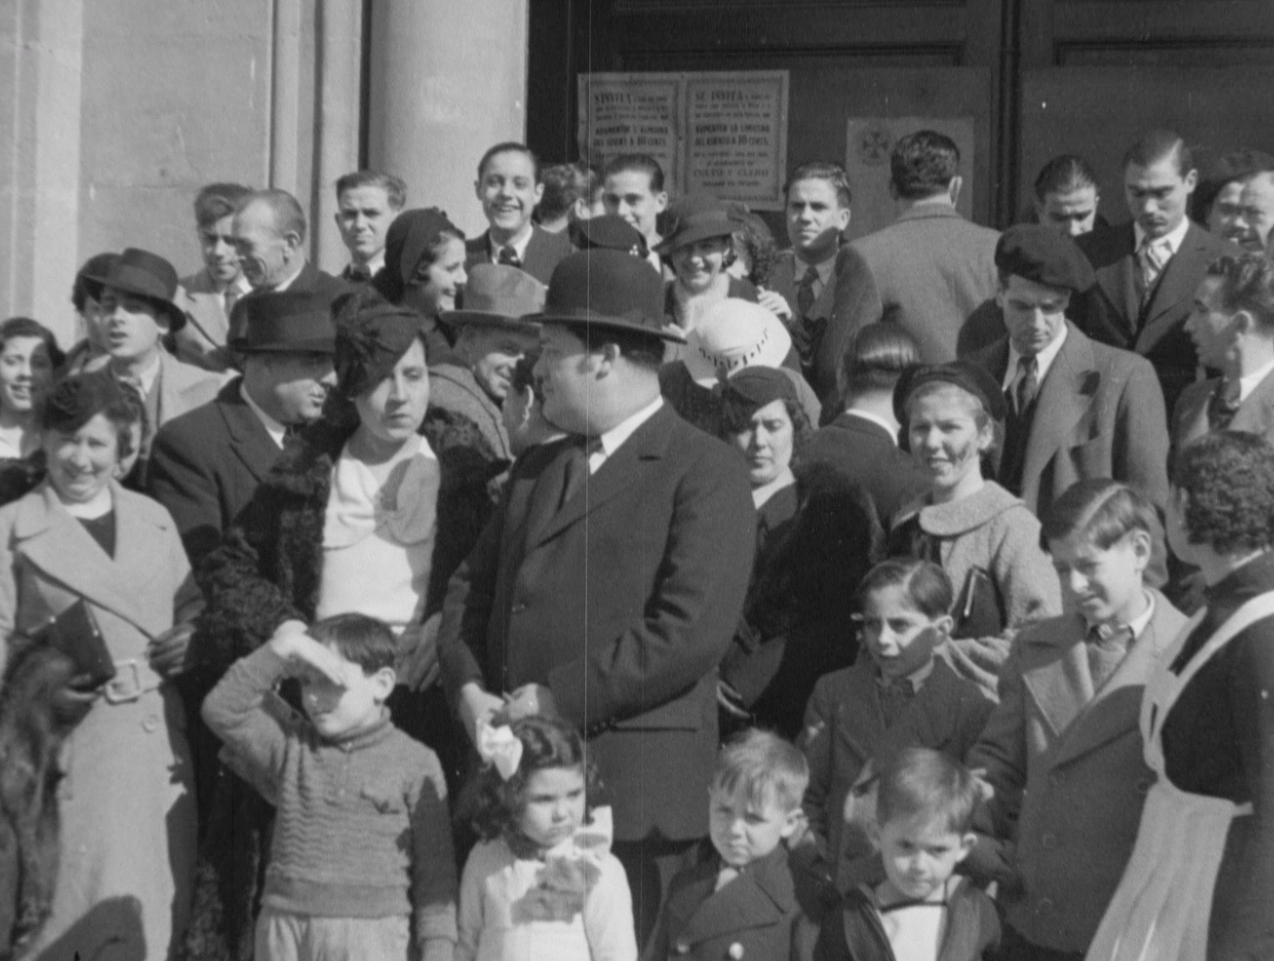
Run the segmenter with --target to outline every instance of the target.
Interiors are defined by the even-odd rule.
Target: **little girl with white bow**
[[[468,857],[461,884],[456,961],[635,961],[637,954],[630,891],[622,865],[609,851],[611,839],[611,809],[588,809],[588,799],[599,787],[579,733],[562,721],[535,716],[496,728],[480,723],[477,748],[487,766],[480,772],[474,826],[482,840]]]

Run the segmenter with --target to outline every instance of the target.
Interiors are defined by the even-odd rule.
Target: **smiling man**
[[[502,264],[522,269],[547,286],[558,263],[574,249],[565,236],[544,231],[533,223],[532,215],[543,194],[539,160],[531,150],[521,143],[505,142],[494,146],[485,153],[479,163],[475,191],[489,225],[487,231],[466,243],[466,270],[480,263]]]
[[[338,210],[334,217],[343,242],[350,254],[350,262],[341,274],[341,279],[353,283],[370,281],[384,265],[386,238],[389,227],[406,204],[406,186],[398,177],[369,170],[362,170],[341,176],[336,183]]]
[[[663,167],[652,157],[645,154],[621,154],[611,159],[604,167],[602,201],[606,212],[621,217],[644,236],[647,252],[646,259],[657,272],[663,274],[664,268],[661,257],[654,249],[663,239],[658,228],[658,217],[668,208],[669,196],[665,188]]]
[[[1132,485],[1159,507],[1166,503],[1168,438],[1164,399],[1150,362],[1133,353],[1094,342],[1065,318],[1072,296],[1088,290],[1095,281],[1091,268],[1071,239],[1040,224],[1009,227],[996,245],[995,260],[1000,280],[996,298],[1008,336],[967,358],[987,370],[1004,388],[1009,410],[996,478],[1002,486],[1021,497],[1036,516],[1043,516],[1053,501],[1075,482],[1094,477],[1110,478]]]
[[[1096,272],[1097,284],[1075,303],[1075,323],[1095,340],[1142,354],[1155,366],[1170,410],[1183,388],[1194,380],[1199,357],[1183,326],[1192,308],[1193,295],[1210,262],[1227,253],[1237,254],[1240,249],[1193,224],[1185,214],[1198,177],[1189,148],[1176,133],[1160,130],[1148,133],[1127,150],[1124,161],[1124,192],[1132,222],[1093,231],[1076,240]]]

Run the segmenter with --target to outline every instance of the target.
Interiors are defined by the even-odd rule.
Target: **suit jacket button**
[[[528,605],[518,601],[511,606],[511,613],[517,614],[526,610]]]
[[[674,949],[676,953],[681,955],[688,954],[690,950],[690,944],[684,940],[678,940],[675,944]]]
[[[1041,845],[1046,850],[1052,850],[1056,848],[1058,844],[1058,840],[1055,834],[1048,832],[1041,836]]]
[[[159,718],[155,715],[148,715],[142,722],[142,729],[148,733],[153,733],[159,728]]]

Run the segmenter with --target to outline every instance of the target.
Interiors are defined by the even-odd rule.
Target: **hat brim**
[[[228,345],[234,352],[242,354],[254,354],[263,353],[282,354],[295,353],[335,355],[335,339],[311,339],[295,341],[278,341],[261,344],[252,344],[241,338]]]
[[[640,321],[606,315],[583,309],[554,309],[527,316],[523,320],[540,324],[559,324],[567,326],[596,327],[640,334],[670,342],[684,344],[686,338],[678,332],[661,327],[653,327]]]
[[[527,315],[519,317],[491,312],[472,310],[452,310],[439,313],[439,320],[454,327],[471,326],[484,326],[529,333],[538,332],[539,324],[529,318],[536,315]]]
[[[102,288],[109,286],[142,298],[158,307],[168,315],[170,320],[169,332],[175,332],[181,329],[186,325],[187,319],[186,315],[178,305],[171,301],[160,298],[150,291],[143,290],[117,279],[113,283],[106,277],[96,274],[84,275],[84,279],[100,284]]]
[[[736,225],[727,224],[718,226],[705,224],[692,226],[663,240],[652,249],[660,255],[669,254],[676,249],[699,241],[716,237],[730,238],[738,228]]]

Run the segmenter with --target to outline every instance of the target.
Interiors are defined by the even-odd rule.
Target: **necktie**
[[[802,278],[797,290],[797,310],[802,319],[808,317],[816,298],[814,288],[818,278],[818,272],[814,266],[809,266]]]
[[[1240,405],[1240,382],[1236,379],[1231,381],[1222,380],[1209,398],[1207,410],[1209,429],[1214,432],[1221,432],[1228,429]]]
[[[522,267],[522,262],[515,249],[510,246],[502,246],[498,253],[498,263],[504,265],[520,268]]]
[[[1132,640],[1132,630],[1127,627],[1112,628],[1108,625],[1095,625],[1090,627],[1086,639],[1087,656],[1090,672],[1095,690],[1102,688],[1116,670],[1127,654],[1128,647]]]
[[[589,474],[589,460],[592,454],[601,450],[600,438],[586,438],[580,435],[568,450],[564,464],[562,493],[558,506],[559,511],[585,488]]]
[[[1139,261],[1141,269],[1142,293],[1142,305],[1147,301],[1162,270],[1168,259],[1168,252],[1162,240],[1155,241],[1147,238],[1139,251]]]
[[[1039,388],[1038,360],[1035,356],[1027,357],[1019,357],[1018,366],[1013,395],[1017,415],[1022,416],[1035,401]]]
[[[907,678],[897,678],[878,685],[878,696],[887,727],[892,726],[907,709],[916,694],[911,681]]]

